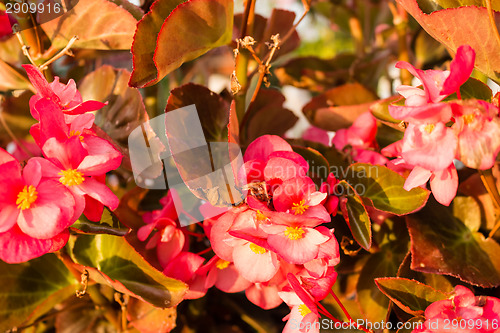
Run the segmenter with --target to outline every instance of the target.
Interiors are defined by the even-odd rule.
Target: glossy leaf
[[[313,98],[309,103],[304,106],[303,112],[306,116],[312,125],[328,130],[334,131],[343,128],[349,127],[359,115],[369,111],[369,108],[377,98],[375,94],[360,84],[358,83],[349,83],[329,90],[322,94]]]
[[[157,5],[153,6],[151,11],[139,22],[132,47],[134,69],[130,81],[130,85],[136,87],[143,87],[153,85],[185,62],[195,59],[213,48],[227,44],[231,41],[233,18],[233,1],[227,0],[189,0],[179,5],[180,1],[168,1],[163,4],[164,0],[157,0]],[[154,42],[152,36],[158,36]]]
[[[469,44],[476,52],[476,67],[495,81],[500,81],[500,58],[497,56],[500,52],[500,47],[495,38],[493,29],[489,21],[486,7],[468,6],[455,8],[445,9],[434,11],[429,14],[424,13],[421,8],[428,10],[435,10],[435,4],[430,0],[397,0],[417,21],[430,35],[443,44],[454,53],[460,45]],[[497,26],[500,26],[500,13],[495,12],[494,15]]]
[[[101,234],[94,236],[82,235],[76,240],[71,249],[73,259],[89,271],[91,279],[102,284],[108,284],[118,291],[133,296],[162,308],[175,306],[181,301],[187,289],[184,283],[167,277],[161,272],[154,268],[122,237]]]
[[[417,210],[424,206],[429,196],[429,191],[423,189],[419,187],[415,188],[410,191],[406,191],[403,187],[405,179],[397,173],[383,166],[360,163],[354,163],[345,171],[345,175],[338,171],[338,177],[346,179],[356,190],[362,197],[368,199],[369,204],[379,210],[392,213],[398,215],[408,214]]]
[[[336,192],[343,196],[340,200],[340,206],[343,216],[348,224],[354,238],[360,246],[367,250],[371,247],[372,239],[371,221],[359,195],[355,191],[347,182],[341,181],[337,186]]]
[[[74,295],[78,282],[59,259],[53,254],[48,254],[41,257],[22,264],[6,264],[0,260],[0,331],[6,331],[14,327],[28,324],[32,322],[36,319],[50,310],[57,304]]]
[[[412,259],[411,268],[421,272],[451,275],[471,284],[484,287],[494,287],[500,285],[500,245],[491,238],[486,239],[481,233],[471,231],[459,217],[453,216],[450,209],[438,204],[433,199],[425,208],[416,214],[407,217],[407,223],[411,238],[411,244]]]
[[[300,155],[307,161],[309,165],[308,176],[315,182],[318,187],[324,182],[325,182],[329,174],[330,166],[327,160],[320,152],[315,149],[308,147],[292,146],[293,150]]]
[[[159,309],[147,303],[131,297],[127,305],[127,318],[130,324],[131,325],[142,333],[166,333],[175,328],[177,313],[176,308]]]
[[[61,49],[65,47],[73,36],[78,36],[78,40],[72,46],[76,48],[80,48],[106,50],[125,50],[130,49],[137,21],[128,11],[112,2],[105,0],[79,0],[77,4],[72,10],[57,18],[44,23],[42,27],[45,32],[52,42],[52,47],[56,49]],[[88,22],[92,22],[91,26]]]
[[[427,307],[434,302],[441,300],[447,299],[448,295],[420,282],[413,280],[402,278],[389,278],[377,278],[375,281],[379,289],[402,309],[406,312],[415,316],[422,315]]]
[[[79,230],[84,233],[95,234],[106,234],[118,236],[122,236],[126,235],[129,229],[123,226],[119,221],[115,214],[105,207],[103,214],[100,222],[93,222],[89,220],[83,215],[70,227]]]
[[[279,91],[275,89],[261,89],[255,101],[249,107],[246,114],[244,122],[247,122],[243,132],[248,144],[260,136],[268,134],[283,136],[287,130],[294,126],[298,119],[293,112],[283,106],[286,97]]]
[[[385,319],[390,300],[380,291],[375,283],[375,278],[390,276],[395,276],[399,266],[407,251],[408,244],[407,240],[408,236],[398,230],[394,230],[389,237],[390,241],[382,246],[378,252],[371,254],[360,272],[359,279],[356,286],[357,296],[357,300],[364,314],[364,318],[366,318],[372,322],[379,322]],[[393,225],[397,227],[397,223]]]

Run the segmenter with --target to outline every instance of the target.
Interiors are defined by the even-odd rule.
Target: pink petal
[[[68,139],[64,142],[59,141],[55,138],[51,138],[47,140],[42,148],[42,150],[46,158],[53,160],[59,161],[62,166],[66,169],[77,169],[81,162],[88,154],[82,145],[78,137],[75,136]]]
[[[74,131],[78,131],[82,132],[85,129],[91,129],[95,119],[95,115],[91,113],[86,113],[84,114],[79,115],[71,122],[70,126],[70,130]]]
[[[75,211],[80,212],[74,214],[79,214],[78,217],[83,213],[90,221],[96,222],[100,222],[104,209],[104,205],[99,201],[93,198],[88,195],[83,195],[85,196],[75,194],[74,197],[77,202],[76,206]],[[82,205],[81,201],[82,197],[84,200]],[[83,208],[83,210],[77,209],[81,207]]]
[[[434,171],[430,182],[431,190],[436,200],[443,205],[448,206],[456,195],[458,187],[458,177],[456,169],[453,164],[446,169],[439,171]]]
[[[246,297],[249,301],[265,310],[273,309],[279,306],[283,302],[279,296],[278,292],[279,288],[275,285],[254,284],[245,290]]]
[[[233,252],[234,264],[236,268],[245,279],[253,283],[262,282],[267,282],[276,274],[279,269],[279,263],[275,254],[269,251],[262,254],[258,254],[252,251],[250,247],[251,243],[247,243],[244,245],[235,247]]]
[[[107,141],[96,136],[87,136],[83,142],[84,146],[88,153],[78,166],[78,170],[89,176],[99,175],[116,169],[121,165],[122,156],[120,152],[111,144]]]
[[[268,161],[270,153],[277,151],[293,151],[291,147],[285,140],[278,136],[274,135],[263,135],[258,138],[251,143],[246,150],[244,156],[244,161],[255,160],[259,160]]]
[[[98,181],[93,178],[85,178],[84,182],[77,186],[79,189],[88,195],[93,198],[110,208],[110,210],[115,210],[118,206],[120,201],[114,193],[104,184]]]
[[[292,151],[276,151],[272,153],[271,153],[269,157],[270,158],[276,157],[280,157],[288,159],[292,161],[298,165],[303,168],[304,172],[306,173],[308,172],[309,166],[308,162],[299,154]]]
[[[8,205],[0,208],[0,233],[6,232],[12,228],[16,223],[18,218],[19,213],[19,209],[17,209],[17,207],[13,205]]]
[[[413,169],[406,180],[404,185],[404,189],[408,191],[416,187],[421,186],[427,183],[431,176],[432,172],[424,168],[417,166],[413,168]]]
[[[294,162],[288,159],[280,157],[274,157],[270,158],[264,170],[264,176],[266,181],[273,186],[274,185],[279,185],[284,181],[296,177],[302,177],[306,176],[306,174],[301,166]]]
[[[302,238],[294,240],[290,239],[282,233],[283,234],[269,235],[267,240],[270,247],[286,261],[293,264],[303,264],[317,257],[319,250],[319,244],[326,242],[329,238],[315,230],[310,228],[304,228],[305,233],[304,233]]]
[[[73,108],[64,110],[64,113],[71,115],[83,114],[87,112],[95,111],[100,109],[107,105],[107,103],[103,103],[98,101],[96,101],[90,100],[92,101],[87,101],[80,104]]]
[[[233,264],[230,264],[227,268],[221,269],[215,268],[217,271],[217,278],[215,284],[216,287],[220,290],[227,293],[233,293],[240,292],[246,289],[252,285],[252,283],[245,279],[239,272]]]
[[[326,146],[330,146],[330,142],[329,136],[327,131],[313,126],[311,126],[302,134],[302,138],[309,141],[316,142],[320,143]]]
[[[446,103],[430,103],[426,104],[417,106],[407,106],[389,105],[389,112],[391,116],[397,119],[404,120],[410,122],[421,123],[425,123],[446,122],[450,120],[452,115],[452,110],[450,105]]]
[[[0,234],[0,259],[10,264],[25,262],[32,259],[39,257],[47,253],[56,251],[62,248],[67,242],[69,238],[69,232],[66,230],[52,238],[48,239],[36,239],[29,236],[24,233],[16,226],[7,232]]]
[[[60,99],[54,92],[49,85],[49,84],[43,75],[38,68],[33,65],[26,65],[21,66],[26,70],[28,77],[30,81],[37,91],[37,92],[41,97],[50,99],[54,101],[54,102],[58,104],[60,103]]]
[[[232,262],[233,260],[232,253],[234,249],[223,240],[228,237],[228,230],[232,225],[238,214],[246,210],[248,208],[244,205],[242,206],[231,210],[222,215],[214,224],[211,229],[210,234],[210,240],[213,250],[217,256],[224,260]]]
[[[160,263],[162,267],[167,267],[170,262],[181,252],[185,244],[185,235],[181,230],[177,229],[169,242],[158,242],[157,247],[157,256]]]
[[[186,282],[190,281],[194,276],[195,273],[198,269],[203,264],[204,260],[201,256],[188,252],[182,252],[175,258],[170,262],[164,270],[163,273],[167,276]]]
[[[474,68],[475,56],[475,51],[468,45],[461,45],[457,50],[455,57],[452,61],[450,65],[450,74],[445,81],[441,90],[441,94],[446,95],[450,95],[459,90],[460,86],[466,82],[469,78]]]
[[[24,168],[23,171],[23,177],[26,184],[29,185],[38,186],[39,183],[42,177],[42,172],[40,163],[36,160],[39,158],[33,158],[29,160],[28,161],[28,162]]]
[[[60,183],[50,180],[45,180],[40,182],[36,190],[38,193],[38,198],[30,208],[20,212],[18,219],[18,225],[23,232],[34,238],[45,239],[51,238],[58,234],[70,226],[74,222],[73,218],[74,214],[75,201],[72,194]]]

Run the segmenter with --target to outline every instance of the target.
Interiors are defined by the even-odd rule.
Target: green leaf
[[[80,230],[84,233],[95,234],[106,234],[118,236],[123,236],[128,233],[129,229],[123,226],[119,221],[115,214],[105,207],[103,214],[100,222],[93,222],[89,220],[83,215],[71,226],[71,228]]]
[[[293,150],[300,155],[308,162],[309,166],[308,175],[315,183],[318,187],[327,180],[330,168],[329,164],[325,157],[319,152],[315,149],[308,147],[292,146]]]
[[[422,315],[427,307],[434,302],[441,300],[447,299],[448,295],[420,282],[413,280],[402,278],[378,278],[374,280],[380,290],[403,310],[408,313],[417,316]]]
[[[337,178],[346,179],[349,184],[354,187],[358,194],[364,198],[368,199],[370,205],[380,210],[398,215],[403,215],[408,214],[417,210],[424,206],[430,194],[427,190],[417,187],[407,192],[403,187],[405,182],[405,178],[384,166],[356,163],[350,166],[343,175],[341,170],[337,170]]]
[[[182,300],[187,288],[183,282],[167,277],[147,262],[127,241],[124,237],[120,237],[102,234],[94,236],[83,235],[78,237],[71,249],[71,254],[75,262],[84,266],[89,272],[92,279],[101,284],[108,284],[118,291],[148,302],[157,307],[163,308],[175,306]]]
[[[394,124],[398,124],[401,123],[401,120],[398,120],[392,117],[389,112],[388,106],[402,99],[402,96],[394,96],[378,101],[370,106],[370,110],[373,116],[382,121]]]
[[[143,87],[155,84],[172,71],[180,67],[183,63],[197,58],[211,49],[228,44],[232,37],[233,15],[233,0],[188,0],[180,5],[179,1],[157,0],[147,15],[139,22],[132,47],[134,69],[129,85],[136,87]]]
[[[411,269],[426,273],[443,274],[451,275],[471,284],[488,288],[500,285],[500,245],[491,238],[486,239],[481,233],[471,231],[463,221],[457,217],[453,216],[451,209],[443,206],[432,200],[418,213],[407,217],[407,223],[411,238],[411,246],[412,258]]]
[[[105,0],[79,0],[75,7],[63,15],[49,21],[45,23],[41,26],[52,42],[52,47],[56,49],[61,49],[65,47],[71,38],[78,35],[78,39],[72,46],[76,48],[80,48],[106,50],[125,50],[130,49],[137,21],[128,11],[112,2]],[[91,19],[92,25],[89,24]]]
[[[269,134],[283,136],[287,130],[294,126],[298,119],[293,112],[283,106],[285,99],[284,95],[276,89],[261,89],[254,102],[251,104],[246,112],[243,122],[245,125],[243,133],[245,138],[245,142],[249,143],[262,135]]]
[[[0,331],[5,331],[14,327],[30,324],[36,319],[50,310],[57,304],[74,294],[77,287],[78,282],[60,260],[53,254],[48,254],[41,257],[22,264],[7,264],[0,260]]]
[[[443,8],[430,0],[397,0],[431,36],[444,45],[454,54],[459,46],[467,44],[471,46],[476,52],[476,59],[475,64],[476,68],[494,80],[500,83],[500,58],[497,56],[500,52],[500,46],[497,42],[494,29],[491,25],[489,20],[488,13],[486,8],[471,5],[462,7],[438,10]],[[497,26],[500,26],[500,12],[494,12],[494,18]],[[446,0],[447,3],[452,2],[459,6],[458,1],[450,1]]]
[[[336,192],[340,195],[345,195],[340,200],[340,205],[344,218],[348,224],[354,238],[360,246],[367,250],[371,247],[372,237],[371,222],[361,199],[353,188],[346,181],[341,181],[337,186]],[[343,191],[340,193],[340,188]]]
[[[484,83],[474,78],[469,78],[460,88],[461,97],[464,99],[479,99],[484,100],[490,102],[492,97],[492,90]]]
[[[392,241],[383,245],[377,253],[371,254],[362,269],[360,273],[356,288],[357,294],[357,300],[366,318],[372,322],[379,322],[385,319],[390,300],[380,291],[375,283],[375,278],[390,276],[395,276],[399,266],[404,258],[408,248],[407,235],[399,238],[393,236],[397,235],[392,233]]]

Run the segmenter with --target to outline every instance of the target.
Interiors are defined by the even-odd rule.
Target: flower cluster
[[[453,298],[434,302],[425,309],[425,317],[426,319],[421,328],[416,328],[411,332],[415,333],[454,332],[485,333],[500,332],[500,299],[493,297],[489,297],[481,296],[475,297],[471,290],[458,284],[455,288],[455,294]]]
[[[30,100],[30,108],[32,116],[39,122],[32,126],[30,132],[44,157],[30,157],[23,168],[20,162],[4,150],[0,149],[0,222],[0,259],[9,263],[23,262],[50,252],[56,251],[65,245],[69,236],[68,228],[83,214],[90,220],[98,221],[102,214],[104,205],[113,210],[118,206],[119,200],[105,184],[105,173],[115,169],[121,164],[122,155],[110,142],[97,136],[93,129],[94,115],[87,112],[97,110],[106,104],[95,101],[83,102],[73,79],[66,85],[59,82],[58,78],[49,84],[38,69],[31,65],[24,65],[30,80],[38,92]]]
[[[450,71],[430,70],[420,70],[405,62],[397,62],[396,67],[408,70],[422,82],[423,89],[402,85],[396,90],[406,98],[405,105],[391,105],[388,110],[392,116],[408,123],[403,139],[385,148],[383,153],[396,159],[389,162],[388,166],[396,171],[411,170],[405,184],[405,189],[409,190],[415,187],[425,185],[429,179],[431,188],[436,201],[448,206],[455,196],[458,186],[458,177],[453,159],[458,159],[468,167],[482,170],[491,168],[500,149],[500,120],[498,116],[498,107],[485,101],[472,99],[465,100],[461,99],[460,87],[468,80],[474,67],[475,53],[470,46],[460,46],[450,66]]]
[[[248,300],[265,309],[277,308],[284,300],[292,309],[289,319],[309,322],[319,319],[317,304],[328,295],[337,277],[334,267],[339,261],[339,246],[332,229],[320,225],[331,221],[330,212],[336,212],[338,200],[326,186],[317,192],[315,183],[306,175],[309,165],[286,141],[277,136],[263,135],[250,144],[244,155],[244,164],[238,174],[238,182],[249,191],[246,202],[225,212],[214,218],[205,219],[203,227],[215,255],[205,263],[205,259],[198,254],[188,252],[187,235],[192,233],[180,227],[173,203],[174,191],[170,191],[162,201],[164,209],[143,215],[146,224],[138,231],[140,240],[146,240],[154,228],[159,230],[148,240],[147,247],[151,248],[156,246],[158,257],[166,275],[187,282],[190,288],[186,298],[202,297],[207,289],[213,286],[227,293],[245,291]],[[332,175],[328,180],[333,186],[337,182]]]

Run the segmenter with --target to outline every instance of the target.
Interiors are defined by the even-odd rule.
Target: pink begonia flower
[[[319,324],[319,313],[313,296],[304,290],[297,278],[292,274],[288,274],[287,277],[291,287],[279,293],[280,296],[283,300],[291,309],[290,314],[282,319],[288,321],[283,331],[285,333],[299,332],[314,333],[319,332],[320,325]]]
[[[370,112],[366,112],[358,117],[355,121],[349,128],[337,130],[332,140],[332,144],[339,150],[343,150],[347,146],[351,147],[350,153],[355,161],[364,163],[379,164],[383,165],[387,162],[386,158],[374,150],[376,147],[376,143],[375,139],[377,130],[377,123],[375,118]]]
[[[188,284],[189,288],[183,299],[195,299],[203,297],[206,293],[207,289],[205,286],[206,273],[202,270],[199,275],[198,272],[202,265],[205,259],[202,257],[196,254],[188,252],[182,252],[172,260],[170,262],[165,268],[163,272],[166,276],[182,281]]]
[[[260,228],[268,234],[267,241],[272,250],[282,257],[286,261],[293,264],[303,264],[314,259],[318,256],[320,245],[328,241],[331,238],[313,228],[325,221],[317,218],[310,218],[286,213],[274,212],[270,217],[272,223],[266,224],[261,224]]]
[[[483,170],[492,168],[495,162],[497,156],[500,151],[500,119],[498,116],[498,108],[492,104],[482,101],[466,101],[462,104],[454,103],[453,105],[456,122],[452,127],[458,135],[458,146],[457,157],[468,167]]]
[[[329,136],[327,131],[320,128],[314,126],[310,126],[302,135],[302,138],[309,141],[316,142],[320,143],[326,146],[330,146],[331,142],[330,141]]]
[[[30,130],[30,133],[41,148],[49,138],[54,137],[61,141],[73,136],[78,136],[83,143],[88,136],[98,137],[92,129],[95,117],[92,113],[87,113],[74,116],[69,123],[60,109],[53,101],[46,99],[42,99],[36,102],[36,106],[38,110],[43,110],[40,114],[39,123],[33,125]],[[99,140],[106,141],[104,139]]]
[[[120,153],[110,146],[106,147],[91,146],[96,150],[86,150],[78,137],[71,137],[63,143],[54,138],[48,139],[42,149],[46,159],[40,158],[33,158],[41,165],[43,177],[57,180],[68,188],[74,194],[76,202],[76,210],[82,213],[86,203],[82,201],[84,195],[88,195],[102,204],[107,206],[112,210],[116,209],[120,201],[113,192],[104,184],[94,178],[101,176],[107,172],[115,169],[120,165],[122,157]]]
[[[234,221],[238,216],[241,213],[248,209],[248,206],[242,205],[228,211],[220,217],[217,220],[210,229],[210,232],[206,235],[209,237],[212,248],[216,255],[220,258],[226,261],[233,262],[233,247],[229,245],[225,242],[229,235],[228,232]]]
[[[48,99],[55,103],[65,115],[73,115],[80,114],[101,109],[106,103],[95,101],[87,101],[83,102],[82,98],[76,87],[76,83],[71,78],[67,85],[60,83],[58,77],[55,77],[54,81],[49,84],[38,68],[33,65],[23,65],[23,67],[26,71],[30,80],[30,81],[37,91],[37,94],[30,98],[30,108],[32,116],[37,120],[41,119],[39,113],[43,111],[37,109],[37,102],[41,99]]]
[[[316,186],[312,180],[308,177],[297,177],[285,181],[274,190],[273,197],[273,205],[277,212],[287,212],[296,215],[302,215],[305,217],[315,217],[321,219],[325,222],[330,222],[331,218],[326,209],[321,203],[326,199],[327,195],[328,194],[316,191]]]
[[[458,333],[491,333],[500,331],[499,325],[500,315],[500,299],[492,297],[475,297],[473,293],[467,288],[458,284],[455,288],[455,294],[453,298],[434,302],[425,309],[425,316],[426,320],[421,328],[414,329],[412,333],[438,333],[452,331]]]
[[[0,238],[2,242],[0,248],[0,259],[10,263],[23,262],[60,248],[64,245],[68,238],[67,228],[78,218],[75,213],[75,201],[72,194],[61,184],[52,180],[42,179],[41,165],[35,160],[31,159],[22,171],[19,162],[4,150],[0,148],[0,181],[2,185],[0,189]]]
[[[444,123],[438,123],[434,124],[423,124],[419,125],[409,124],[405,131],[401,149],[401,155],[407,163],[434,171],[439,171],[445,169],[452,164],[456,154],[457,148],[457,138],[452,129],[446,127]]]
[[[448,122],[451,118],[451,107],[446,103],[438,103],[448,96],[456,92],[460,99],[460,86],[464,84],[469,78],[473,70],[475,58],[475,52],[468,44],[458,47],[456,55],[450,66],[450,71],[430,70],[425,71],[418,69],[406,62],[398,62],[395,67],[407,70],[421,81],[424,89],[402,85],[396,89],[405,99],[405,106],[389,105],[389,111],[392,117],[402,120],[417,123],[425,123]]]
[[[280,268],[274,277],[266,283],[255,283],[249,288],[245,292],[247,299],[256,305],[264,309],[271,309],[277,307],[283,302],[278,293],[288,284],[287,276],[289,273],[293,274],[297,274],[302,270],[301,266],[290,264],[284,261],[280,261]]]
[[[267,235],[260,227],[261,223],[265,223],[269,219],[259,211],[247,210],[238,215],[229,229],[229,237],[223,240],[229,245],[233,247],[233,251],[232,255],[235,267],[245,279],[253,283],[266,282],[270,280],[277,272],[280,266],[276,253],[270,251],[265,239]]]
[[[221,291],[229,293],[234,293],[243,291],[250,287],[253,284],[241,276],[241,275],[232,262],[223,260],[216,256],[211,259],[200,270],[200,274],[203,270],[207,271],[207,277],[205,281],[205,287],[208,289],[215,285]]]
[[[443,170],[432,171],[419,166],[415,166],[409,163],[402,158],[397,158],[388,162],[387,167],[396,172],[402,175],[406,178],[404,189],[408,191],[419,186],[425,188],[426,183],[430,179],[431,190],[436,200],[443,205],[448,206],[456,195],[459,181],[456,169],[453,163]],[[402,145],[398,144],[403,142],[399,141],[392,145],[385,148],[389,148],[383,153],[399,155]]]

